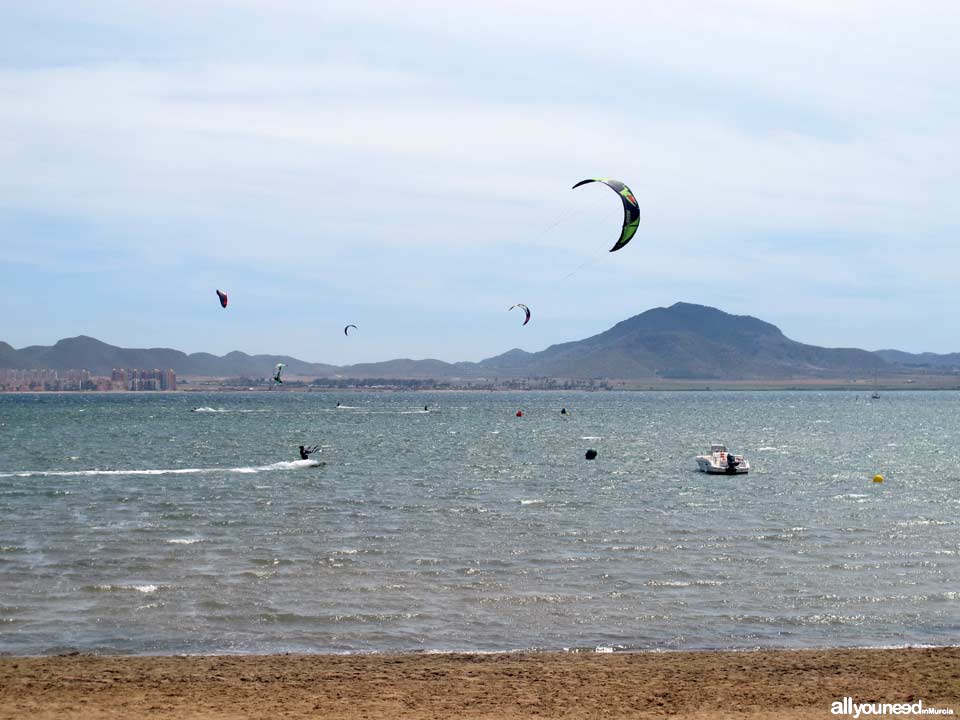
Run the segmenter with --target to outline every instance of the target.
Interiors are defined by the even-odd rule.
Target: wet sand
[[[925,707],[949,707],[960,717],[960,648],[923,649],[603,654],[532,653],[501,654],[307,655],[130,657],[80,655],[47,657],[0,657],[0,718],[425,718],[647,718],[676,715],[688,718],[834,718],[830,704],[848,695],[856,702],[914,703],[921,699]]]

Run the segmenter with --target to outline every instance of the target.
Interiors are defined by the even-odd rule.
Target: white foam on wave
[[[937,525],[945,525],[949,524],[948,522],[943,520],[919,518],[914,520],[896,522],[896,526],[901,527]]]
[[[194,538],[176,538],[172,539],[166,540],[166,543],[171,544],[189,545],[198,543],[202,542],[202,539]]]
[[[251,474],[279,470],[291,470],[322,466],[322,462],[315,460],[297,460],[293,461],[284,461],[262,466],[252,466],[229,468],[187,468],[165,469],[117,470],[102,470],[98,469],[71,471],[18,471],[10,473],[0,473],[0,477],[79,477],[102,476],[149,476],[199,474],[220,472],[235,473],[247,473]]]
[[[118,592],[131,591],[140,592],[146,594],[155,592],[160,588],[154,584],[129,585],[107,584],[101,584],[94,586],[94,590],[109,592]]]
[[[601,440],[604,438],[601,436],[583,436],[579,439],[586,440]]]
[[[194,408],[191,412],[204,413],[251,413],[274,412],[273,410],[265,408],[254,409],[246,408],[216,408],[204,406],[202,407]]]

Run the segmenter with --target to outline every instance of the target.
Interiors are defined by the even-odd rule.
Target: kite
[[[351,324],[344,327],[344,334],[348,336],[348,329],[351,328],[358,329],[356,325]]]
[[[525,313],[525,319],[522,325],[526,325],[529,321],[531,317],[531,311],[526,305],[522,304],[515,304],[508,309],[511,310],[518,307],[522,309]]]
[[[622,248],[630,241],[637,231],[640,217],[639,206],[635,197],[627,185],[617,180],[600,178],[584,179],[574,185],[573,189],[592,182],[599,182],[606,185],[618,193],[622,201],[624,212],[624,219],[620,237],[609,252],[614,252]]]
[[[275,373],[273,378],[276,383],[281,384],[283,383],[281,376],[282,369],[286,366],[284,363],[278,363],[276,366]]]
[[[226,293],[221,291],[217,288],[216,293],[219,299],[222,308],[226,308],[228,304],[228,297]]]

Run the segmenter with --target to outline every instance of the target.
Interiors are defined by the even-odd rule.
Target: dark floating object
[[[228,304],[228,297],[226,293],[218,289],[217,288],[216,293],[219,299],[222,308],[226,308]]]
[[[586,451],[585,455],[585,459],[590,460],[594,460],[597,456],[597,451],[591,448]]]

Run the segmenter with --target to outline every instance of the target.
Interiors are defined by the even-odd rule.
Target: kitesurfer
[[[565,407],[561,409],[560,414],[562,415],[566,415],[568,414],[566,409]]]
[[[310,460],[310,455],[318,451],[318,446],[306,447],[300,444],[299,448],[299,452],[301,460]]]

